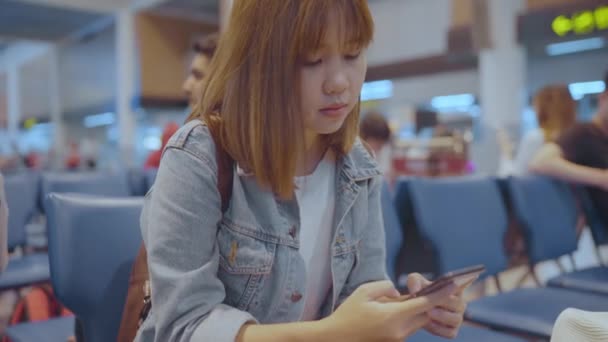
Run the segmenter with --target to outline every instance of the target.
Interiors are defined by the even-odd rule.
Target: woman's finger
[[[449,297],[449,299],[439,305],[440,308],[453,312],[463,314],[466,310],[466,304],[464,300],[461,296],[453,295]]]
[[[459,329],[460,328],[452,328],[444,326],[435,322],[431,321],[430,323],[426,325],[426,330],[430,333],[437,336],[449,339],[453,339],[454,338],[458,335]]]
[[[404,324],[404,328],[406,329],[406,333],[404,337],[407,337],[413,334],[419,330],[422,329],[431,323],[431,318],[427,315],[423,313],[424,314],[419,314],[408,320]]]
[[[461,325],[463,321],[463,317],[461,313],[457,313],[438,308],[434,308],[436,309],[431,310],[428,314],[432,321],[441,325],[452,328],[457,328]]]
[[[419,291],[424,287],[432,283],[431,282],[418,273],[412,273],[408,275],[407,280],[407,286],[410,293],[415,293]]]

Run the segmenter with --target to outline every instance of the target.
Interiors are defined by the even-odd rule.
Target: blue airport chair
[[[96,172],[92,173],[71,173],[64,172],[60,173],[46,173],[42,175],[42,189],[41,193],[43,205],[47,196],[51,193],[77,193],[113,197],[127,197],[131,195],[131,186],[130,188],[128,177],[126,172],[110,173],[100,173]]]
[[[419,228],[426,238],[434,244],[438,252],[440,273],[466,266],[482,263],[487,267],[486,277],[496,277],[498,273],[507,268],[507,259],[504,253],[502,241],[508,224],[507,215],[497,182],[493,179],[472,177],[435,180],[416,179],[410,182],[409,188],[415,215]],[[469,303],[465,318],[469,321],[498,330],[524,334],[531,337],[550,338],[554,322],[563,310],[570,307],[588,311],[608,311],[608,298],[598,295],[553,288],[535,288],[533,289],[518,289],[494,296],[482,298]],[[543,255],[543,251],[530,250],[532,257]],[[541,245],[531,243],[532,247]]]
[[[132,265],[141,244],[141,236],[139,226],[139,219],[143,202],[142,198],[112,198],[78,194],[50,194],[46,204],[48,218],[49,254],[53,288],[58,299],[75,314],[82,323],[86,342],[116,341],[125,299],[127,294],[129,277]],[[30,323],[25,326],[18,325],[7,329],[7,335],[15,341],[65,341],[64,336],[74,335],[74,318],[56,318],[43,324]],[[43,339],[39,336],[49,336]]]
[[[565,184],[549,178],[537,176],[511,178],[509,182],[510,194],[515,211],[524,231],[531,264],[534,265],[544,261],[554,260],[559,263],[558,258],[565,255],[572,255],[577,249],[578,245],[576,230],[578,215],[576,200],[570,188]],[[598,266],[564,273],[548,281],[548,286],[584,291],[608,296],[608,267]],[[604,227],[597,227],[598,223],[592,220],[589,225],[594,225],[596,230]],[[600,234],[596,232],[594,236]]]
[[[37,200],[39,188],[37,175],[28,173],[10,175],[5,178],[5,189],[6,199],[9,210],[8,237],[8,248],[12,249],[25,246],[27,241],[26,230],[26,225],[37,212]],[[44,253],[36,253],[11,258],[5,270],[0,276],[0,290],[17,288],[28,285],[45,282],[50,279],[48,256]]]
[[[148,192],[152,187],[155,181],[156,176],[158,171],[158,169],[149,169],[144,171],[145,182],[146,186],[146,192]]]

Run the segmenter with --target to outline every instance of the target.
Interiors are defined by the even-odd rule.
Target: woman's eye
[[[348,60],[355,60],[360,56],[360,52],[356,52],[358,53],[347,54],[345,55],[345,59]]]
[[[311,66],[309,67],[320,65],[322,63],[322,59],[319,58],[319,59],[304,60],[303,63],[304,66]]]

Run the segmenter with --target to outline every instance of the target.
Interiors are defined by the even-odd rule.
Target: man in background
[[[217,46],[219,36],[217,33],[213,33],[196,42],[193,47],[195,54],[191,63],[189,74],[183,85],[183,89],[188,97],[190,109],[191,107],[192,109],[197,102],[201,92],[204,80],[209,71],[209,67]]]
[[[184,82],[182,87],[188,98],[189,106],[187,115],[189,115],[191,110],[194,108],[202,91],[202,87],[205,78],[209,71],[209,67],[217,46],[218,38],[218,33],[213,33],[196,42],[193,47],[195,54],[191,62],[189,74]],[[161,146],[159,150],[151,152],[144,164],[144,169],[154,169],[159,168],[163,150],[166,144],[171,137],[180,127],[175,123],[172,122],[165,125],[161,139]]]

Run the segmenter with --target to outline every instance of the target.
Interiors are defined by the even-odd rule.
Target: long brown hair
[[[211,71],[200,96],[201,100],[192,113],[191,119],[198,117],[204,119],[219,138],[219,142],[241,167],[253,173],[259,183],[283,198],[289,198],[293,193],[297,159],[304,150],[304,132],[303,115],[300,111],[300,63],[305,56],[317,50],[323,41],[328,25],[338,25],[342,45],[350,47],[354,44],[362,48],[367,47],[373,36],[373,21],[366,0],[236,0],[233,6],[227,29],[221,36],[216,54],[210,66]],[[345,154],[351,149],[358,134],[359,108],[357,104],[338,132],[323,137],[325,142],[340,155]]]
[[[576,103],[572,97],[568,88],[566,85],[550,85],[544,87],[538,91],[534,98],[534,105],[539,125],[543,131],[545,140],[549,142],[556,139],[569,127],[576,121]]]

